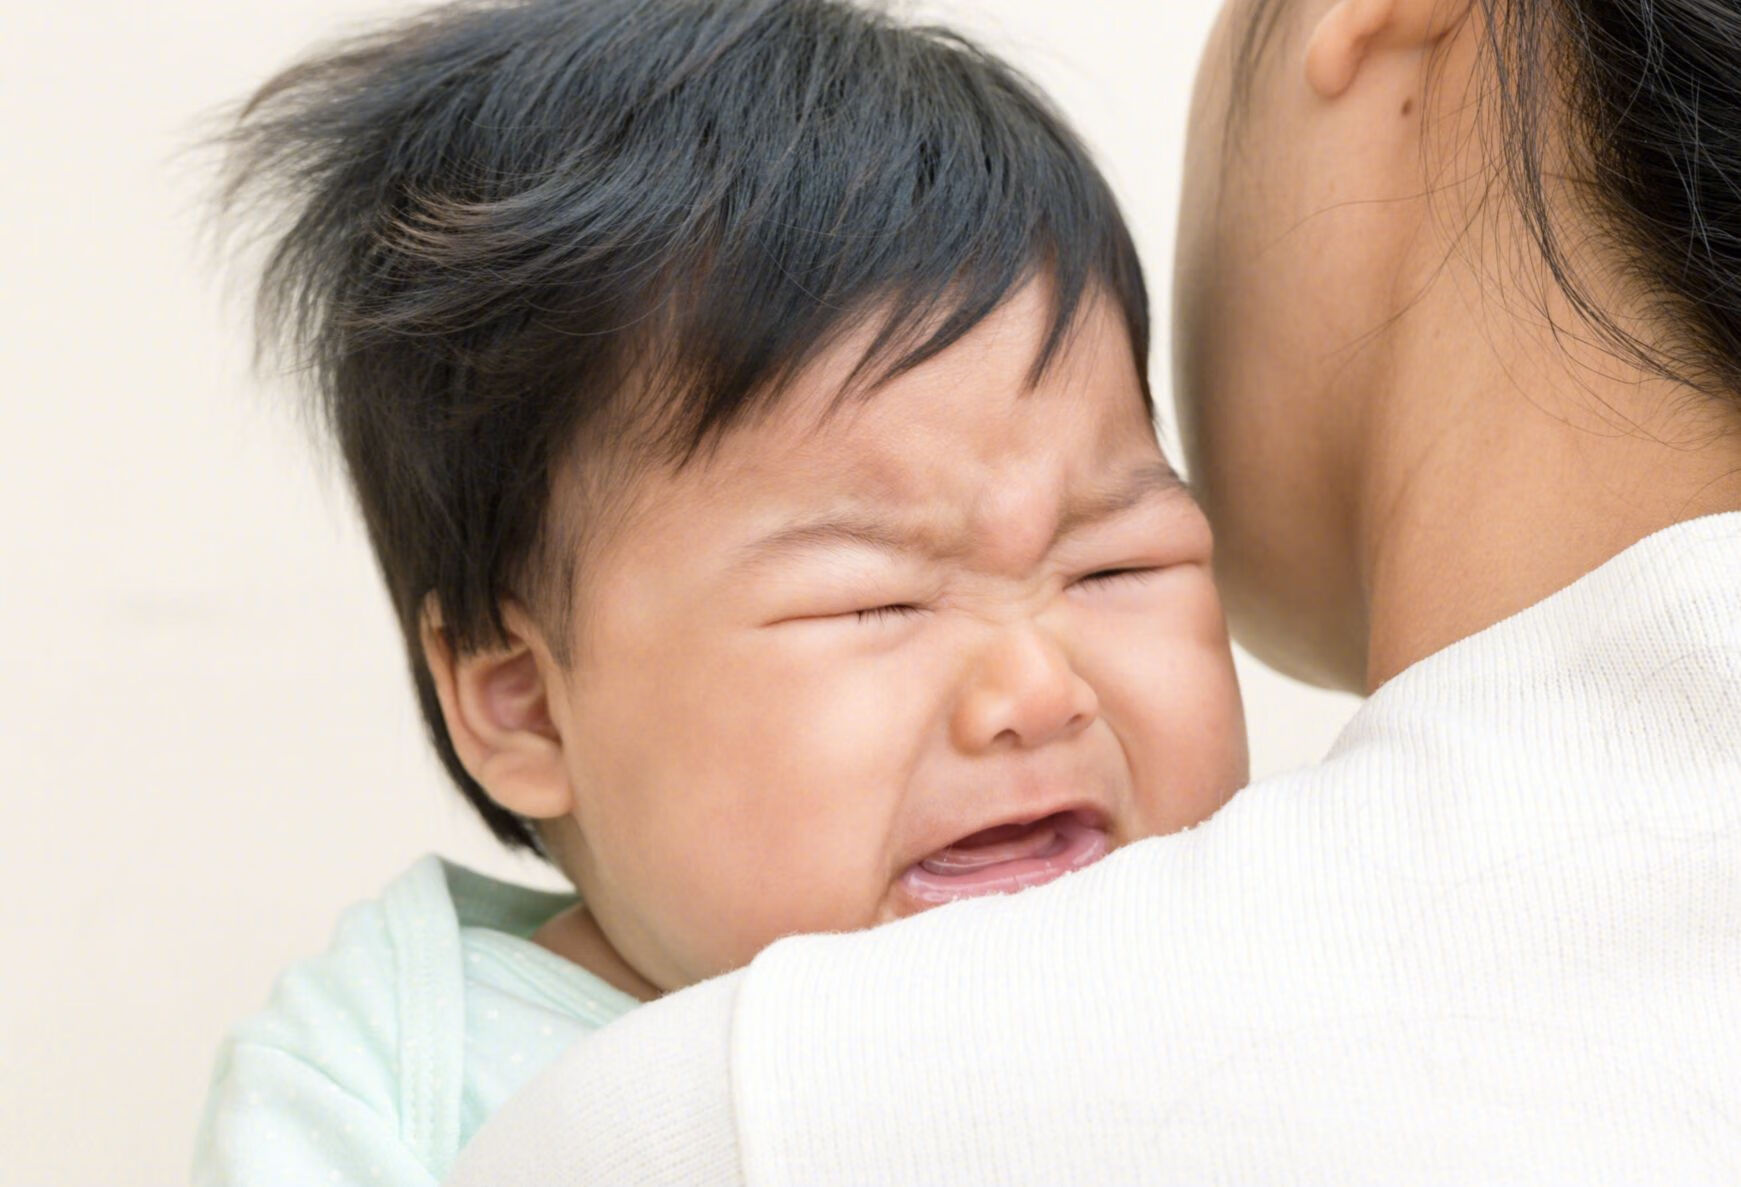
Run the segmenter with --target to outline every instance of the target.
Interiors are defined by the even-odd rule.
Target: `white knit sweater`
[[[491,1123],[462,1158],[454,1187],[599,1183],[1741,1183],[1741,512],[1693,521],[1655,535],[1546,601],[1405,671],[1367,702],[1321,766],[1254,785],[1199,829],[1131,846],[1088,871],[1018,897],[970,902],[866,934],[800,938],[773,946],[747,970],[644,1007],[571,1050]]]

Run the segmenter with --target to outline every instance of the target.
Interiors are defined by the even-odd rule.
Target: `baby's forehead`
[[[729,468],[813,469],[828,477],[847,472],[866,485],[900,487],[918,454],[943,448],[954,466],[995,465],[1023,451],[1037,457],[1082,448],[1081,434],[1093,435],[1090,446],[1108,448],[1126,436],[1154,434],[1147,391],[1125,322],[1115,302],[1098,292],[1060,328],[1048,284],[1038,280],[1025,286],[939,352],[910,366],[891,367],[876,348],[873,325],[836,341],[775,391],[756,415],[724,435],[712,456]]]
[[[1088,365],[1067,359],[1031,383],[1024,349],[986,352],[969,341],[958,358],[941,357],[859,398],[836,404],[826,386],[790,393],[788,405],[726,433],[705,457],[654,492],[655,517],[711,525],[699,548],[762,534],[792,543],[829,537],[920,551],[958,551],[988,531],[1009,537],[1014,545],[1033,533],[1048,538],[1073,522],[1105,514],[1182,487],[1159,450],[1128,352],[1122,367],[1102,367],[1095,362],[1119,357],[1083,342]]]

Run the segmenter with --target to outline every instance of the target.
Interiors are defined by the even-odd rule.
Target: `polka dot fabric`
[[[585,970],[530,942],[538,925],[576,900],[497,881],[428,856],[390,885],[379,898],[346,913],[327,952],[293,967],[280,978],[266,1009],[236,1027],[221,1049],[197,1145],[193,1182],[198,1187],[313,1187],[318,1184],[433,1185],[442,1181],[458,1152],[489,1116],[569,1044],[623,1014],[637,1003]]]

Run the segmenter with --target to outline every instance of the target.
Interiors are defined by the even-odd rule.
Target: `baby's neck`
[[[662,991],[648,981],[617,952],[584,904],[577,904],[546,921],[533,936],[533,942],[586,969],[612,986],[644,1002],[661,996]]]

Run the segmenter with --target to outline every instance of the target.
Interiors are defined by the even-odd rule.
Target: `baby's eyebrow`
[[[1088,525],[1115,517],[1154,499],[1187,492],[1186,484],[1165,460],[1156,459],[1142,464],[1125,473],[1121,478],[1082,499],[1067,506],[1060,518],[1054,537],[1054,543]]]
[[[783,528],[739,547],[733,568],[748,567],[797,552],[831,546],[851,546],[889,553],[910,553],[924,550],[932,541],[929,533],[906,529],[870,518],[847,515],[819,519]]]
[[[849,513],[821,518],[783,528],[749,542],[738,549],[732,568],[745,568],[799,552],[832,546],[858,547],[887,553],[939,553],[944,550],[933,532]],[[1186,491],[1185,483],[1165,461],[1152,461],[1133,468],[1116,481],[1065,507],[1053,535],[1052,544],[1083,528],[1119,515],[1157,498]]]

